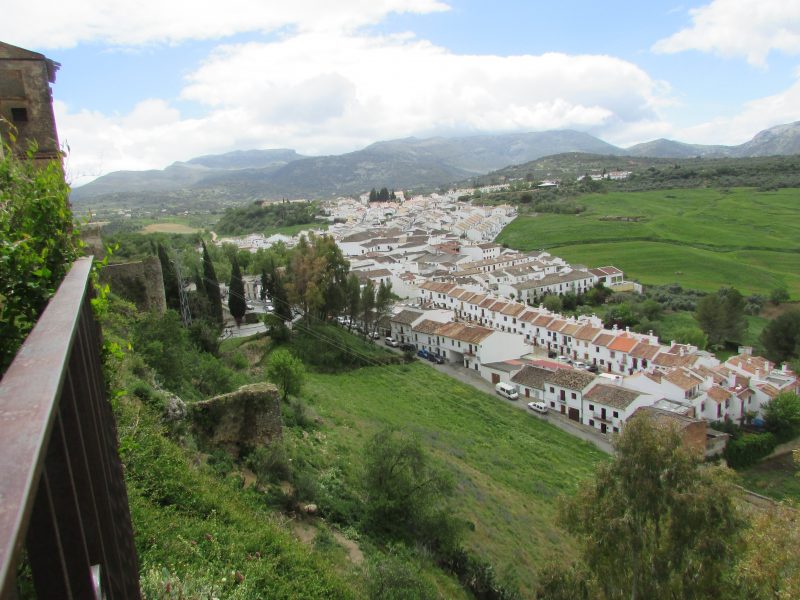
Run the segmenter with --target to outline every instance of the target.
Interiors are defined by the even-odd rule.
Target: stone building
[[[30,143],[35,143],[37,147],[36,160],[47,161],[60,158],[60,151],[52,103],[52,94],[50,84],[55,82],[56,73],[60,65],[41,54],[0,42],[0,138],[2,142],[0,147],[11,142],[13,136],[16,140],[15,150],[21,154],[28,150]]]

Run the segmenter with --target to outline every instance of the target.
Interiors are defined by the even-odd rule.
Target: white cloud
[[[664,103],[667,88],[631,62],[608,56],[549,53],[537,56],[458,55],[407,34],[386,37],[315,31],[288,37],[275,42],[221,46],[187,78],[180,100],[201,106],[206,115],[186,120],[164,101],[149,100],[139,104],[129,116],[110,116],[86,112],[73,113],[64,105],[57,106],[61,135],[72,147],[71,167],[74,178],[117,169],[161,168],[173,161],[230,149],[290,147],[307,154],[339,153],[356,149],[377,140],[417,135],[543,130],[573,127],[599,134],[627,132],[626,137],[659,126],[658,108]]]
[[[653,47],[654,52],[673,53],[689,50],[696,50],[713,53],[726,57],[745,57],[750,64],[764,67],[768,54],[773,50],[794,54],[800,53],[800,3],[796,0],[713,0],[709,5],[688,11],[692,18],[692,25],[656,43]]]
[[[300,31],[321,30],[351,31],[362,26],[377,23],[390,13],[412,13],[423,14],[448,10],[448,5],[439,0],[265,0],[140,0],[133,2],[126,0],[43,0],[36,3],[16,3],[12,10],[5,10],[0,24],[0,39],[21,46],[41,49],[68,48],[83,42],[97,42],[122,46],[133,46],[157,43],[173,44],[189,40],[221,39],[241,32],[269,32],[292,26]]]
[[[695,126],[686,128],[677,132],[676,139],[692,143],[737,145],[747,141],[760,131],[773,126],[800,120],[800,70],[796,74],[797,79],[793,85],[783,92],[770,96],[753,100],[745,104],[742,111],[731,118],[717,119]]]

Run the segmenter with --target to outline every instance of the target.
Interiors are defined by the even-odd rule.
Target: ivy
[[[42,312],[72,263],[77,258],[81,245],[73,220],[69,202],[69,191],[60,162],[55,160],[44,165],[33,160],[36,147],[31,147],[24,157],[17,157],[7,145],[0,159],[0,339],[4,340],[0,348],[0,374],[6,371],[20,346]]]

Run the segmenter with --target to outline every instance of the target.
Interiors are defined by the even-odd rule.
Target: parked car
[[[398,347],[399,343],[392,337],[386,337],[385,340],[385,345],[392,347]]]
[[[421,349],[417,351],[417,356],[424,359],[429,360],[430,358],[430,353],[425,349]]]
[[[587,365],[585,363],[581,362],[577,362],[573,363],[573,368],[585,370],[587,367]]]
[[[536,412],[543,414],[547,413],[548,409],[547,405],[543,402],[530,402],[527,404],[528,408]]]
[[[376,340],[380,338],[380,334],[377,332],[371,332],[369,335],[370,338],[374,340]]]
[[[598,373],[599,369],[597,365],[593,364],[586,366],[586,370],[593,373]]]
[[[246,305],[246,309],[252,311],[254,310],[254,306],[251,304],[247,303]]]
[[[557,357],[557,353],[554,351],[548,351],[548,358],[553,359]]]
[[[515,386],[507,383],[500,382],[496,384],[495,389],[498,394],[510,400],[517,400],[519,396],[518,392]]]
[[[429,353],[428,360],[437,364],[444,364],[444,359],[441,355],[430,352]]]
[[[400,350],[407,351],[416,351],[416,347],[414,344],[410,343],[404,343],[399,346]]]

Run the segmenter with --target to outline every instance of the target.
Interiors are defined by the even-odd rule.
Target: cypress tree
[[[170,309],[180,312],[180,290],[176,270],[173,263],[170,260],[166,250],[162,244],[158,242],[157,247],[157,253],[161,266],[165,294],[166,306]]]
[[[240,267],[235,256],[231,260],[232,267],[232,271],[229,289],[228,301],[229,311],[236,321],[237,325],[239,325],[246,311],[246,303],[244,295],[244,287]]]
[[[223,320],[222,304],[221,299],[219,285],[210,255],[204,242],[202,242],[203,258],[203,280],[205,292],[210,304],[212,317],[217,323],[222,324]]]

